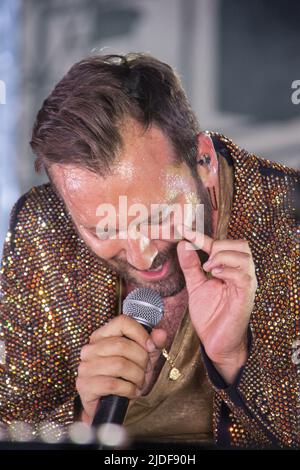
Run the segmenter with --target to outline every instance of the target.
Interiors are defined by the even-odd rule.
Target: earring
[[[202,155],[197,163],[202,166],[205,165],[209,165],[211,161],[211,159],[209,155],[207,154],[203,154],[205,155]]]
[[[216,196],[215,186],[214,185],[212,189],[213,191],[213,198],[210,189],[211,188],[207,188],[207,189],[209,196],[210,202],[212,206],[213,210],[218,210],[218,204]]]

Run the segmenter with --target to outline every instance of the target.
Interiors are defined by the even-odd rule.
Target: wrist
[[[237,375],[240,370],[246,363],[248,357],[248,353],[246,348],[237,352],[232,353],[228,357],[220,359],[221,358],[215,359],[211,359],[213,364],[216,369],[226,382],[229,386],[234,382]]]

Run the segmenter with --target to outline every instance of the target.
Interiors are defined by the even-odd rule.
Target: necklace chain
[[[171,369],[169,373],[169,379],[175,381],[181,377],[182,375],[178,368],[175,367],[175,363],[173,359],[170,356],[165,348],[162,349],[162,354],[163,356],[170,365]]]

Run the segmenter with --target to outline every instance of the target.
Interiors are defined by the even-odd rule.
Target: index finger
[[[126,315],[122,314],[114,318],[107,323],[103,326],[93,332],[90,338],[90,343],[94,343],[103,338],[120,336],[124,336],[134,341],[147,350],[147,341],[151,337],[142,325],[132,318]]]
[[[179,224],[176,228],[180,234],[181,233],[184,238],[185,238],[194,245],[195,249],[200,249],[204,251],[208,254],[211,254],[213,244],[215,240],[207,235],[203,233],[195,231],[191,229],[185,225],[180,226]]]
[[[195,250],[201,249],[210,254],[212,249],[212,245],[214,241],[211,237],[200,232],[195,231],[186,225],[182,224],[179,224],[174,227],[163,225],[152,225],[150,236],[149,233],[149,227],[141,225],[140,230],[143,235],[152,239],[159,239],[172,242],[178,242],[183,239],[187,239],[189,241],[193,244],[190,249]]]

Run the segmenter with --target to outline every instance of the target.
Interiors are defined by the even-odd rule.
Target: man
[[[131,435],[143,439],[208,443],[213,441],[222,446],[295,446],[299,444],[299,383],[296,364],[292,362],[293,344],[299,333],[299,247],[297,240],[299,225],[295,210],[295,190],[299,180],[299,172],[249,154],[221,135],[201,132],[178,79],[169,66],[147,55],[131,54],[125,56],[101,56],[88,58],[74,65],[45,101],[35,123],[31,144],[37,156],[37,167],[46,169],[51,183],[33,189],[15,205],[4,253],[2,272],[2,336],[6,349],[0,378],[1,420],[8,423],[18,420],[36,424],[50,421],[67,424],[79,419],[90,425],[103,396],[113,394],[128,397],[131,403],[124,423]],[[135,237],[128,227],[135,215],[119,208],[120,196],[125,197],[129,209],[139,203],[149,211],[152,204],[182,207],[188,204],[205,206],[203,230],[170,219],[172,229],[169,238],[163,234],[163,216],[135,224]],[[149,287],[158,291],[163,298],[165,313],[159,325],[149,334],[138,323],[122,314],[122,300],[134,287]],[[109,206],[116,208],[116,218],[100,228],[102,209]],[[153,224],[159,227],[156,237],[151,236],[150,229]],[[80,407],[73,408],[76,396],[80,397]]]

